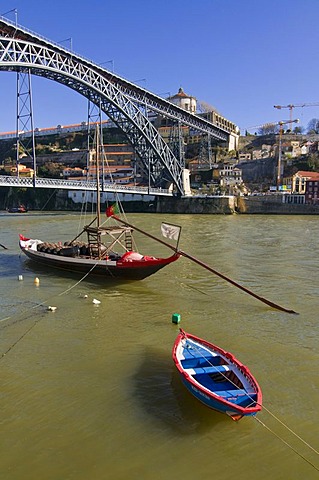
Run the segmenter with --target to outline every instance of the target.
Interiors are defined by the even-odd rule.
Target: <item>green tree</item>
[[[308,164],[311,169],[311,170],[315,171],[319,171],[319,158],[318,154],[313,153],[309,155],[308,160]]]
[[[319,119],[315,118],[314,118],[309,121],[307,129],[307,133],[319,134]]]
[[[279,131],[279,126],[276,124],[268,123],[259,128],[257,132],[258,132],[258,135],[266,135],[277,134]]]

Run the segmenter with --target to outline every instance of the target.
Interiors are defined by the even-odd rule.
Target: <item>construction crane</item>
[[[293,119],[295,120],[291,120],[275,122],[269,122],[262,125],[258,125],[250,128],[261,128],[269,126],[279,126],[279,137],[278,152],[277,171],[276,180],[277,191],[281,190],[280,189],[281,183],[281,167],[282,147],[282,143],[283,125],[288,124],[292,125],[292,123],[299,123],[299,119]]]
[[[290,120],[279,121],[269,122],[259,125],[251,126],[246,128],[246,131],[248,131],[252,129],[260,129],[270,127],[280,126],[279,132],[281,128],[282,130],[282,125],[290,123],[298,123],[299,121],[299,119],[295,119],[295,120],[290,119]]]
[[[279,129],[279,139],[278,152],[277,173],[277,180],[276,184],[277,190],[278,192],[280,190],[281,182],[281,165],[282,147],[282,143],[283,125],[288,123],[290,124],[290,128],[292,127],[292,123],[299,123],[299,119],[294,119],[296,120],[283,121],[279,121],[278,123],[280,128]]]
[[[290,124],[291,122],[290,128],[292,128],[292,126],[293,120],[292,122],[293,110],[295,108],[301,108],[306,107],[319,106],[319,103],[317,102],[315,103],[307,103],[297,104],[279,105],[274,105],[274,108],[279,109],[289,109],[290,113]]]

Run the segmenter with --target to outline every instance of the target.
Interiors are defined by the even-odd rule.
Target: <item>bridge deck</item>
[[[71,190],[75,190],[96,191],[97,186],[96,182],[83,180],[84,181],[72,180],[68,180],[45,178],[37,178],[35,179],[28,177],[4,176],[0,176],[0,187],[10,186],[11,187],[20,187],[29,188],[33,187],[40,188],[45,188]],[[167,189],[142,186],[129,186],[109,183],[100,184],[100,192],[128,193],[133,194],[163,196],[173,196],[172,192]]]

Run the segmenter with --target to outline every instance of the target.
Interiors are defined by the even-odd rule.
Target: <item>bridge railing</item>
[[[0,186],[27,188],[35,187],[40,188],[48,188],[72,190],[83,190],[96,191],[97,185],[95,181],[81,180],[69,180],[46,178],[38,178],[34,179],[30,177],[4,176],[0,176]],[[103,184],[100,184],[100,191],[105,192],[132,193],[144,195],[150,194],[160,196],[172,196],[172,192],[167,189],[144,186],[120,185],[121,184],[108,183],[104,182]]]

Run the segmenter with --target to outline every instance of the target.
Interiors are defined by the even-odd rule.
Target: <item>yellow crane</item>
[[[290,128],[292,128],[292,126],[293,120],[292,122],[293,110],[295,108],[299,108],[308,107],[319,106],[319,102],[316,102],[312,103],[307,103],[297,104],[279,105],[274,105],[274,108],[279,109],[289,109],[290,113],[290,124],[291,122]]]

